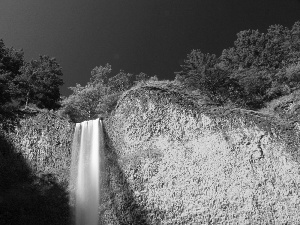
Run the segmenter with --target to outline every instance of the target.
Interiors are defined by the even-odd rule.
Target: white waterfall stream
[[[95,120],[85,121],[81,123],[77,123],[75,129],[73,141],[71,165],[70,186],[70,200],[73,207],[74,223],[77,225],[97,225],[99,220],[98,212],[100,199],[100,190],[101,174],[100,167],[101,161],[100,157],[103,150],[103,132],[102,121],[98,119]]]

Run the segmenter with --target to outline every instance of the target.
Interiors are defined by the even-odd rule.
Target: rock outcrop
[[[269,116],[248,110],[222,108],[194,98],[173,88],[156,85],[146,85],[141,87],[130,90],[123,94],[112,116],[105,120],[106,149],[108,177],[107,184],[111,191],[106,203],[114,211],[116,223],[123,224],[300,224],[300,216],[299,131],[292,125]],[[111,215],[103,209],[102,216],[107,218]]]

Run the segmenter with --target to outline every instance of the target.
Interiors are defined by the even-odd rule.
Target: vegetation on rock
[[[115,193],[114,198],[118,199],[120,205],[132,205],[132,217],[138,211],[147,224],[163,223],[168,224],[195,224],[210,223],[221,224],[230,223],[271,224],[298,223],[300,210],[299,199],[299,192],[296,186],[300,184],[300,178],[298,173],[299,161],[299,143],[298,130],[293,125],[253,111],[199,105],[188,97],[172,90],[154,85],[148,85],[126,92],[120,101],[114,113],[105,123],[109,155],[116,160],[114,164],[109,165],[110,187]],[[122,170],[130,192],[118,189],[120,182],[115,173],[117,164]],[[130,223],[130,218],[122,217],[121,223]],[[127,201],[134,198],[133,202]],[[123,209],[118,206],[118,210]]]
[[[65,98],[62,102],[63,106],[61,110],[62,115],[66,115],[74,122],[79,122],[99,117],[99,115],[107,115],[112,112],[120,96],[123,92],[140,83],[146,82],[148,80],[157,80],[156,76],[152,77],[148,77],[145,73],[141,73],[135,76],[133,74],[127,73],[121,70],[119,73],[113,76],[109,74],[112,72],[111,65],[107,64],[104,66],[95,67],[91,72],[91,77],[89,82],[84,86],[78,84],[74,87],[69,87],[73,92],[69,97]]]
[[[289,94],[294,90],[299,88],[300,33],[300,22],[296,22],[291,29],[278,25],[274,25],[270,26],[266,33],[261,33],[257,30],[248,30],[242,31],[237,34],[237,39],[234,43],[234,47],[224,50],[219,58],[214,55],[201,53],[201,50],[193,50],[187,57],[182,66],[182,71],[176,73],[176,79],[188,88],[198,89],[219,103],[225,105],[231,102],[240,107],[250,109],[257,109],[261,108],[268,102],[281,96]]]

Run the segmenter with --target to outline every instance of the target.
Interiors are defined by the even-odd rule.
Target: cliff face
[[[20,120],[19,125],[15,127],[14,131],[9,133],[7,136],[8,140],[12,143],[11,147],[15,153],[19,153],[24,159],[32,171],[33,174],[40,176],[51,175],[60,183],[67,184],[69,179],[69,170],[71,151],[71,145],[74,129],[74,125],[52,113],[40,113],[35,116],[28,117]]]
[[[64,119],[59,117],[52,113],[43,112],[33,116],[23,118],[19,120],[14,130],[3,130],[0,124],[0,224],[48,224],[55,225],[70,224],[70,212],[68,194],[66,190],[69,178],[70,151],[71,141],[73,134],[74,126]]]
[[[113,115],[105,121],[107,168],[109,177],[108,186],[113,192],[110,196],[110,204],[113,208],[120,224],[275,224],[300,224],[300,216],[299,133],[295,127],[265,115],[250,111],[238,109],[226,109],[214,106],[200,101],[196,102],[192,97],[168,88],[163,88],[153,85],[130,90],[122,96]]]

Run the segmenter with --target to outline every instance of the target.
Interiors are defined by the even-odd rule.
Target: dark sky
[[[249,29],[257,29],[264,33],[271,24],[280,24],[290,28],[300,17],[300,0],[294,0],[50,0],[0,0],[0,36],[8,47],[23,48],[26,60],[35,59],[44,54],[56,57],[63,70],[65,84],[61,90],[63,95],[71,94],[67,88],[78,83],[85,85],[90,77],[90,72],[95,66],[111,64],[115,75],[121,69],[134,74],[144,72],[152,76],[156,74],[161,79],[174,79],[174,71],[180,71],[180,65],[188,53],[193,49],[200,49],[204,52],[213,53],[219,55],[223,49],[232,46],[238,31]]]

